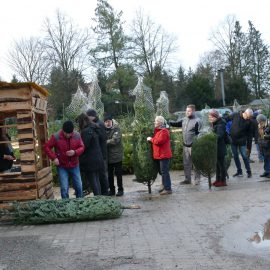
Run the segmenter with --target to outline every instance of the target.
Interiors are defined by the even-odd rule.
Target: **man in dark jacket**
[[[75,190],[76,197],[83,197],[81,176],[79,166],[79,157],[84,151],[84,145],[81,138],[80,134],[78,132],[74,132],[74,126],[72,121],[66,121],[63,125],[62,129],[58,132],[52,135],[50,139],[46,142],[44,147],[45,151],[48,156],[53,162],[57,167],[58,174],[60,179],[61,195],[62,198],[69,198],[69,175],[72,175],[73,186]],[[54,151],[51,149],[54,148]]]
[[[252,123],[250,120],[253,114],[252,109],[247,109],[243,112],[234,113],[225,118],[227,121],[232,120],[231,130],[230,134],[232,139],[232,144],[231,146],[236,167],[237,167],[237,172],[232,176],[243,176],[241,165],[239,157],[239,151],[241,155],[244,162],[248,178],[252,176],[249,160],[247,156],[247,145],[250,145],[250,141],[252,140],[253,131],[252,127]]]
[[[183,141],[183,163],[184,167],[185,179],[184,181],[180,182],[180,184],[191,184],[192,159],[191,150],[194,137],[198,136],[200,132],[202,125],[202,123],[200,119],[195,116],[195,105],[188,105],[186,109],[186,117],[183,118],[176,121],[169,121],[169,125],[176,127],[182,127]],[[196,171],[195,170],[195,175],[194,184],[198,184],[200,179],[200,174]]]
[[[114,119],[113,121],[112,116],[108,115],[104,117],[104,121],[106,129],[107,137],[107,141],[108,163],[108,175],[110,191],[110,195],[115,195],[114,176],[114,172],[118,180],[117,181],[118,191],[116,195],[117,196],[122,196],[124,193],[122,177],[122,166],[123,154],[122,135],[121,131],[118,125]]]
[[[93,109],[89,109],[86,113],[91,121],[92,121],[97,124],[100,128],[100,134],[99,141],[101,149],[104,162],[104,168],[106,169],[100,170],[99,174],[99,178],[101,189],[101,195],[109,195],[109,190],[108,192],[109,186],[107,172],[107,145],[106,140],[107,142],[107,137],[104,123],[99,118],[96,111]]]

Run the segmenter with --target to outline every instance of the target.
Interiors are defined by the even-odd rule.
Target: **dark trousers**
[[[97,171],[84,171],[83,173],[85,181],[87,191],[88,190],[92,190],[94,195],[101,195],[101,190],[99,178],[99,172]]]
[[[217,181],[226,182],[226,175],[227,175],[225,163],[225,156],[221,157],[217,157],[216,174],[216,179]]]
[[[107,160],[104,160],[104,169],[101,169],[99,172],[99,178],[101,189],[101,195],[108,195],[109,184],[108,181],[108,175],[106,174],[108,174],[107,170],[108,172]]]
[[[122,171],[122,161],[120,161],[120,162],[108,164],[108,176],[110,192],[113,193],[115,193],[114,178],[114,174],[116,175],[117,181],[118,191],[123,191]]]

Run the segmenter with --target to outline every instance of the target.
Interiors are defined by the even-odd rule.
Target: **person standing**
[[[259,133],[258,143],[260,150],[263,156],[264,166],[264,173],[259,176],[261,177],[265,177],[270,178],[270,128],[268,124],[267,126],[267,118],[265,115],[261,114],[260,114],[258,115],[257,115],[256,119],[258,123],[258,135]]]
[[[93,109],[88,109],[86,113],[91,122],[92,122],[96,123],[99,127],[99,141],[103,157],[104,166],[104,170],[100,170],[99,175],[99,179],[101,187],[101,195],[109,195],[109,188],[107,166],[107,137],[104,122],[100,120],[98,116],[96,111]]]
[[[108,176],[110,192],[108,193],[112,196],[116,195],[115,194],[114,175],[115,173],[117,180],[118,193],[117,191],[116,196],[123,196],[124,194],[123,182],[122,177],[122,165],[123,155],[122,134],[119,126],[117,123],[110,115],[106,115],[104,118],[104,123],[106,128],[107,140],[107,144],[108,166]]]
[[[170,142],[170,134],[168,129],[167,129],[164,117],[158,115],[155,119],[155,123],[154,136],[152,137],[148,137],[147,140],[148,141],[152,143],[153,151],[153,158],[158,161],[159,174],[162,176],[162,182],[163,188],[159,190],[161,196],[162,195],[167,195],[172,193],[171,184],[171,180],[169,170],[169,165],[172,154]]]
[[[242,178],[243,174],[239,157],[239,151],[241,155],[246,169],[248,179],[249,178],[252,177],[252,174],[248,157],[247,156],[247,145],[249,145],[253,135],[252,123],[250,120],[253,114],[252,109],[248,108],[244,112],[240,112],[234,113],[225,118],[226,122],[232,120],[231,130],[230,134],[232,139],[232,143],[231,146],[234,159],[237,171],[233,176],[234,177],[238,176]]]
[[[83,142],[85,146],[85,150],[83,154],[79,157],[80,164],[80,168],[82,173],[85,178],[87,186],[93,191],[94,195],[101,195],[101,187],[99,178],[101,169],[104,172],[104,166],[103,157],[99,141],[99,137],[100,127],[95,123],[90,121],[90,120],[86,114],[82,113],[77,117],[76,121],[78,122],[81,135]]]
[[[227,150],[226,149],[225,137],[226,135],[226,124],[225,120],[221,118],[218,111],[214,109],[211,109],[209,113],[209,121],[212,125],[212,129],[215,134],[217,135],[217,156],[216,175],[216,179],[213,185],[217,187],[227,186],[226,179],[227,174],[225,162],[225,158]]]
[[[170,126],[177,127],[182,127],[183,143],[183,163],[184,167],[185,179],[184,181],[180,182],[180,184],[191,184],[192,159],[192,145],[194,138],[194,137],[198,136],[202,127],[202,123],[200,119],[195,116],[195,105],[188,105],[186,108],[186,117],[183,118],[176,121],[169,121]],[[200,175],[195,169],[195,175],[194,184],[198,184],[200,179]]]
[[[45,151],[48,156],[53,162],[57,167],[57,171],[59,176],[62,200],[63,199],[69,198],[69,175],[71,175],[72,179],[73,186],[75,190],[76,199],[83,197],[82,184],[79,166],[79,157],[84,151],[84,145],[82,141],[81,137],[79,133],[74,131],[74,126],[72,121],[68,120],[69,121],[64,122],[61,130],[51,136],[49,140],[45,143],[44,147]],[[54,148],[54,151],[51,149]]]

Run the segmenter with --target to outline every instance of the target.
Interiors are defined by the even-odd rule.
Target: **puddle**
[[[265,247],[270,247],[270,219],[268,219],[266,223],[260,227],[262,228],[257,232],[256,232],[250,237],[247,240],[252,243],[253,246],[256,247],[260,248]]]

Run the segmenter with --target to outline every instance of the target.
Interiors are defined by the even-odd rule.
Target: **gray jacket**
[[[194,137],[198,135],[199,134],[202,127],[202,123],[201,119],[198,118],[193,115],[189,118],[190,117],[185,117],[176,121],[169,121],[169,123],[171,126],[178,127],[182,127],[183,139],[183,145],[187,147],[191,147],[193,142]]]
[[[114,119],[112,128],[106,128],[107,138],[107,151],[108,163],[110,164],[119,162],[123,160],[123,151],[122,138],[122,134],[117,122]]]

